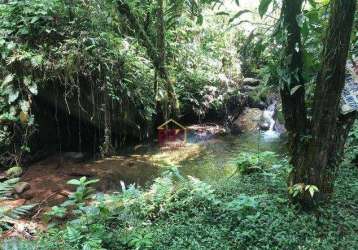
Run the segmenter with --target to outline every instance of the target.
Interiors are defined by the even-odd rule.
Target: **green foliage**
[[[234,34],[230,32],[226,32],[222,28],[228,21],[228,17],[217,16],[210,18],[206,18],[203,25],[199,26],[187,17],[182,17],[180,25],[178,25],[176,30],[169,33],[169,49],[170,67],[175,73],[176,90],[179,98],[183,114],[189,114],[194,117],[205,118],[210,111],[215,111],[222,110],[226,102],[231,96],[238,95],[237,88],[237,83],[242,77],[237,52],[234,45],[235,38]]]
[[[48,221],[54,220],[59,220],[72,213],[78,214],[82,214],[82,209],[86,209],[85,206],[85,202],[89,201],[92,197],[94,190],[89,186],[98,182],[98,179],[88,180],[85,176],[78,179],[73,179],[68,181],[67,183],[76,187],[76,191],[69,195],[68,200],[63,203],[59,206],[54,206],[50,211],[46,213],[45,219]],[[52,224],[55,225],[56,223]]]
[[[255,198],[245,195],[239,195],[239,197],[230,202],[229,201],[226,205],[226,210],[227,210],[234,214],[234,213],[238,213],[238,216],[242,217],[246,217],[250,215],[255,215],[258,204]]]
[[[352,129],[351,130],[348,137],[346,150],[345,155],[346,160],[356,163],[358,162],[358,123],[356,122],[355,122]]]
[[[35,250],[36,248],[35,244],[33,242],[16,238],[11,238],[13,239],[6,239],[2,242],[1,247],[2,245],[2,249],[11,250],[19,249],[24,250]]]
[[[14,187],[19,180],[19,178],[12,178],[5,181],[0,182],[0,197],[6,197],[11,196],[12,192],[14,188]]]
[[[320,191],[319,190],[316,185],[307,185],[303,183],[298,183],[296,184],[295,184],[291,187],[289,187],[289,193],[293,198],[297,198],[298,196],[302,196],[306,193],[304,192],[308,192],[311,197],[313,198],[315,193]]]
[[[116,119],[115,123],[121,122],[122,126],[120,136],[127,137],[129,131],[137,130],[133,135],[139,135],[151,120],[154,109],[155,97],[152,87],[154,78],[151,64],[146,57],[144,48],[140,46],[136,40],[127,36],[114,9],[114,2],[93,0],[84,2],[76,0],[69,5],[67,1],[59,0],[46,1],[42,0],[34,1],[12,1],[8,4],[2,4],[0,14],[0,80],[2,81],[0,95],[0,135],[7,134],[10,141],[6,145],[16,145],[16,151],[12,152],[13,148],[6,148],[13,155],[23,155],[24,151],[22,145],[27,145],[30,138],[36,128],[36,118],[33,109],[34,95],[47,96],[57,92],[59,96],[51,96],[52,101],[50,105],[62,108],[69,115],[78,112],[77,107],[81,109],[81,117],[85,120],[92,121],[94,125],[99,127],[103,126],[103,111],[102,107],[105,95],[109,95],[113,103],[113,115]],[[104,94],[104,85],[108,91]]]
[[[153,247],[152,238],[151,240],[152,234],[148,233],[144,234],[137,234],[133,235],[131,239],[129,240],[128,245],[130,247],[137,250],[142,249],[150,249]]]
[[[236,160],[235,161],[236,167],[237,165],[237,172],[243,174],[248,174],[254,172],[259,172],[263,171],[268,168],[272,167],[273,164],[277,161],[275,153],[267,151],[266,152],[262,152],[254,153],[244,152],[240,153]]]
[[[87,180],[87,177],[81,177],[79,180],[75,179],[73,179],[67,182],[67,183],[76,187],[76,191],[72,194],[69,196],[69,200],[74,203],[82,203],[86,200],[90,198],[91,194],[93,193],[93,189],[89,188],[89,185],[97,183],[100,180],[96,179],[92,180]]]
[[[214,249],[222,248],[227,249],[353,249],[357,247],[356,231],[358,227],[355,210],[357,201],[357,186],[351,180],[357,177],[357,172],[351,166],[342,169],[337,182],[337,191],[330,204],[311,214],[300,211],[288,202],[286,181],[288,170],[287,163],[283,161],[262,173],[239,176],[210,185],[193,178],[178,177],[177,172],[172,171],[157,179],[149,189],[141,190],[129,185],[122,193],[107,196],[99,195],[91,205],[81,210],[81,215],[73,221],[68,222],[64,228],[53,228],[37,242],[39,249],[81,249],[90,245],[95,249]]]
[[[24,155],[33,147],[34,135],[41,137],[42,130],[51,130],[40,121],[54,118],[60,124],[63,115],[79,116],[78,120],[98,129],[99,143],[103,143],[104,131],[105,103],[110,103],[108,110],[111,114],[111,127],[116,128],[113,132],[113,143],[121,147],[128,139],[141,140],[150,135],[157,102],[167,103],[166,89],[160,81],[156,81],[154,74],[154,61],[136,30],[123,13],[118,13],[118,2],[94,0],[86,1],[75,0],[70,3],[64,0],[13,1],[0,5],[0,84],[0,144],[1,152],[7,152],[0,158],[4,166],[11,165],[8,159],[17,156],[15,163],[21,163]],[[174,83],[182,113],[204,117],[210,109],[215,110],[222,108],[229,91],[218,75],[223,75],[231,81],[230,88],[241,77],[236,56],[236,48],[231,45],[234,38],[233,34],[221,28],[230,18],[207,15],[203,20],[203,14],[209,11],[206,7],[217,1],[207,0],[203,1],[166,1],[164,13],[167,66],[170,80]],[[133,15],[154,46],[157,39],[156,14],[158,1],[122,1],[128,4]],[[49,109],[60,110],[65,113],[54,117],[41,117],[49,112],[34,109],[37,100],[49,99]],[[216,94],[207,98],[207,91],[201,92],[205,86],[209,88],[214,87],[223,93]],[[67,133],[62,125],[52,131],[62,135]]]
[[[23,172],[23,170],[21,166],[15,166],[10,168],[5,172],[7,177],[9,178],[13,178],[21,176],[21,175]]]

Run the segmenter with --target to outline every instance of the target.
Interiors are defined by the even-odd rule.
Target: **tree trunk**
[[[300,155],[301,147],[301,139],[306,132],[307,124],[307,118],[305,104],[305,89],[302,74],[303,64],[302,53],[303,49],[302,47],[300,27],[299,26],[296,18],[301,12],[303,0],[285,0],[282,7],[283,17],[283,23],[287,38],[287,42],[284,53],[285,55],[281,63],[282,72],[285,76],[281,82],[281,97],[285,122],[289,135],[289,149],[292,157],[290,162],[294,165],[297,165],[298,157]]]
[[[341,159],[345,142],[349,131],[356,117],[355,113],[344,116],[339,114],[339,104],[345,81],[345,71],[356,4],[356,0],[332,0],[328,27],[324,44],[321,69],[318,75],[314,98],[311,123],[308,124],[304,107],[304,90],[301,86],[292,96],[285,87],[281,92],[288,131],[290,135],[291,148],[292,164],[294,168],[289,181],[291,186],[295,184],[314,185],[319,188],[319,193],[315,194],[313,200],[306,192],[298,199],[302,204],[311,206],[316,201],[327,200],[332,192],[338,166]],[[290,62],[298,67],[287,67],[291,75],[302,70],[301,58],[294,54],[295,47],[300,45],[300,36],[296,18],[300,12],[302,0],[285,0],[283,6],[283,14],[288,32],[288,37],[285,58],[296,58],[297,62]],[[292,87],[298,86],[298,81]],[[300,75],[296,78],[300,80]]]
[[[108,85],[106,80],[104,80],[103,87],[103,100],[104,120],[104,140],[102,148],[102,157],[107,157],[113,155],[112,132],[111,109],[111,99],[110,92],[108,88]]]
[[[169,112],[171,112],[175,115],[176,111],[176,107],[177,99],[175,92],[173,83],[170,81],[169,77],[165,63],[166,59],[165,34],[164,15],[163,6],[163,0],[158,0],[157,19],[157,37],[154,43],[146,32],[143,27],[132,12],[130,6],[123,0],[118,0],[118,9],[120,13],[125,15],[128,20],[130,24],[137,34],[139,40],[146,49],[147,53],[150,58],[159,77],[164,83],[168,98],[168,102],[170,106],[168,108]]]
[[[164,5],[163,0],[157,0],[158,9],[157,10],[157,54],[158,52],[157,61],[157,66],[158,76],[164,81],[168,97],[168,106],[166,111],[165,109],[165,119],[176,116],[176,103],[177,101],[175,92],[174,87],[169,77],[166,66],[166,49],[165,34],[164,11]]]

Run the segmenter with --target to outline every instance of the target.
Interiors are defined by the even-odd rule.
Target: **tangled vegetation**
[[[23,160],[23,155],[31,150],[37,151],[49,146],[57,150],[75,149],[80,151],[108,153],[130,141],[140,141],[152,136],[153,126],[157,125],[156,117],[163,113],[167,101],[166,86],[157,79],[156,66],[150,53],[150,49],[133,33],[135,28],[124,15],[119,15],[115,2],[109,1],[75,1],[69,6],[62,0],[38,1],[12,1],[8,4],[0,4],[0,18],[1,80],[1,132],[2,162],[6,165],[20,164]],[[173,2],[168,5],[166,15],[168,28],[166,36],[169,77],[171,81],[175,81],[175,87],[183,115],[189,115],[204,117],[210,108],[216,109],[223,105],[224,97],[212,92],[216,88],[222,89],[221,75],[237,81],[241,73],[231,65],[221,68],[221,61],[226,60],[232,64],[235,59],[236,48],[230,44],[233,36],[218,28],[225,22],[225,18],[219,16],[211,19],[202,26],[192,17],[201,13],[200,9],[189,14],[182,13],[187,8],[192,11],[196,4],[191,7]],[[148,15],[149,23],[155,9],[155,3],[138,7],[133,1],[129,8],[138,11],[137,16]],[[151,40],[155,39],[152,24],[146,27],[146,32]],[[158,101],[163,108],[158,107]]]
[[[343,113],[343,95],[352,94],[345,87],[348,78],[358,84],[358,30],[357,0],[258,0],[254,9],[243,9],[241,4],[253,1],[183,0],[0,0],[0,246],[5,249],[138,249],[358,249],[358,187],[357,183],[358,137],[357,108]],[[115,180],[117,192],[98,191],[100,182],[95,170],[85,167],[88,159],[108,159],[117,154],[122,154],[129,173],[137,171],[136,164],[155,168],[156,177],[146,176],[153,181],[143,186]],[[65,193],[44,188],[49,194],[40,203],[30,204],[33,195],[25,192],[33,187],[24,178],[32,163],[45,159],[53,162],[49,171],[55,172],[68,188]],[[195,127],[186,138],[188,130],[184,129],[184,146],[188,141],[196,145],[174,153],[155,146],[158,126],[171,119]],[[211,154],[209,145],[222,147],[206,161],[222,160],[215,172],[223,174],[205,182],[192,175],[185,175],[182,158],[206,171],[205,158],[200,158],[201,149]],[[243,132],[241,117],[252,122],[258,139],[255,150],[240,148],[231,141],[231,137]],[[270,147],[273,139],[283,144],[284,152],[263,151],[260,147],[261,139]],[[20,219],[44,225],[44,230],[31,231]],[[140,153],[146,147],[157,149],[156,166],[150,165],[150,150]],[[229,177],[224,174],[228,161],[235,169]],[[21,226],[23,235],[10,235],[15,226]],[[54,205],[46,205],[56,195],[61,196]],[[163,172],[174,159],[179,158],[176,165]],[[247,109],[260,117],[245,117]],[[210,126],[218,130],[217,134],[208,132]],[[109,165],[105,176],[114,174]],[[268,126],[261,126],[261,121],[271,121]],[[136,161],[125,160],[134,158],[141,154]],[[232,151],[229,158],[224,151]],[[118,178],[127,178],[121,172]],[[185,153],[187,157],[176,157]]]

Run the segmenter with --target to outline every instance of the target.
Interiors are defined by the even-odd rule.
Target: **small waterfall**
[[[261,126],[262,130],[264,130],[266,131],[263,131],[263,135],[264,139],[272,139],[276,138],[280,136],[280,133],[274,130],[276,122],[274,118],[276,111],[277,106],[277,102],[275,101],[271,104],[270,104],[266,110],[264,110],[262,117],[263,122],[263,126]]]

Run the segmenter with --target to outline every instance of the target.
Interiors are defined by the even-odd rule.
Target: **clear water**
[[[234,173],[236,169],[233,162],[240,152],[254,152],[271,151],[283,156],[286,152],[286,139],[284,135],[281,135],[274,131],[267,131],[265,132],[249,133],[236,136],[231,136],[231,135],[220,137],[214,140],[214,142],[205,144],[204,149],[200,155],[193,159],[181,162],[178,170],[184,175],[190,175],[206,181],[215,180],[224,177],[230,176]]]

